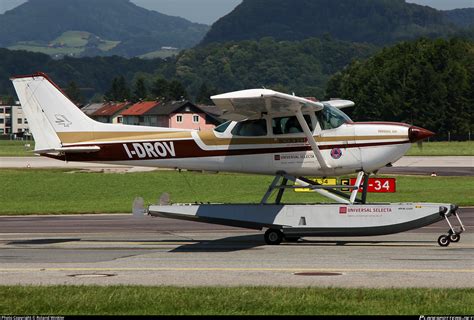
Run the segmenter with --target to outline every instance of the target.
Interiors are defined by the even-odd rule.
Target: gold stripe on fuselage
[[[98,143],[120,141],[162,140],[185,139],[192,139],[192,132],[57,132],[58,136],[62,143],[68,144],[81,143]],[[218,138],[213,131],[203,131],[198,133],[199,137],[205,145],[210,146],[248,145],[263,145],[305,143],[306,137],[245,137],[223,138]],[[370,136],[334,136],[328,137],[314,136],[315,140],[321,143],[325,142],[352,141],[384,140],[407,139],[407,135],[372,135]]]
[[[76,143],[89,142],[93,143],[102,142],[127,141],[149,140],[166,139],[192,139],[191,132],[57,132],[59,139],[64,143]]]
[[[216,137],[213,131],[205,131],[203,132],[199,132],[199,136],[203,143],[209,146],[243,145],[248,144],[252,145],[259,144],[279,144],[302,143],[306,142],[306,137],[245,137],[223,138]],[[383,140],[408,139],[408,135],[373,135],[369,136],[334,136],[328,137],[314,136],[315,140],[319,142],[354,141]]]

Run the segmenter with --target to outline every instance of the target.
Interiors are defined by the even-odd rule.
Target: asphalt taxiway
[[[445,221],[421,229],[395,235],[361,238],[307,238],[297,243],[287,243],[277,246],[269,246],[264,243],[262,233],[258,231],[159,218],[136,219],[128,215],[82,215],[78,216],[52,216],[0,217],[0,284],[96,284],[100,285],[123,284],[188,286],[290,286],[305,287],[309,286],[358,287],[457,287],[472,288],[474,284],[474,235],[469,232],[464,233],[460,242],[445,248],[438,247],[436,239],[448,230]],[[461,208],[460,213],[468,230],[474,229],[474,208]]]
[[[293,286],[302,287],[315,286],[328,287],[445,287],[474,288],[474,212],[474,208],[463,208],[459,211],[467,229],[460,241],[445,248],[439,247],[436,241],[438,236],[447,232],[448,227],[445,221],[423,228],[395,235],[361,238],[307,238],[297,243],[284,243],[278,247],[265,245],[261,231],[158,218],[135,219],[130,215],[24,216],[0,217],[0,285],[12,284],[96,284],[100,285],[123,284],[187,286]],[[473,176],[474,157],[404,157],[391,168],[383,168],[380,173],[414,174],[429,175],[434,172],[439,175]],[[0,158],[0,168],[66,168],[109,171],[121,170],[126,172],[153,170],[153,168],[127,167],[78,163],[67,163],[45,158],[34,157],[30,158]]]

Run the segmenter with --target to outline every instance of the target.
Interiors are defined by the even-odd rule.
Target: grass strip
[[[259,203],[268,186],[273,178],[268,176],[236,174],[219,174],[167,171],[158,171],[142,173],[97,173],[61,170],[11,169],[2,169],[0,173],[0,214],[47,214],[80,213],[123,213],[130,212],[134,197],[142,196],[148,204],[157,203],[159,196],[165,192],[170,193],[172,202],[179,203],[209,202],[214,203]],[[453,203],[463,206],[474,205],[474,177],[440,177],[398,176],[397,181],[397,192],[390,194],[368,194],[368,202],[422,202]],[[282,200],[287,203],[306,203],[329,202],[328,199],[312,193],[299,193],[288,190]]]
[[[0,290],[0,309],[3,314],[87,315],[423,315],[466,315],[474,313],[474,289],[365,289],[319,288],[255,287],[238,287],[232,288],[218,287],[188,288],[166,287],[120,286],[2,286]]]
[[[453,141],[451,142],[424,142],[421,149],[417,144],[413,144],[409,151],[407,152],[406,156],[474,156],[474,141],[470,141],[460,142]]]
[[[6,140],[0,140],[0,157],[15,157],[34,156],[33,152],[35,145],[34,141],[26,141]]]

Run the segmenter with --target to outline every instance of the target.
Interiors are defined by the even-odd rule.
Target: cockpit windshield
[[[331,106],[327,104],[325,104],[323,109],[315,113],[321,126],[321,130],[325,130],[337,128],[346,123],[352,122],[352,120],[343,112],[337,108]]]

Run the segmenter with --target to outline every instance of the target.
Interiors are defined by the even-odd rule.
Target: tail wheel
[[[449,236],[443,235],[441,235],[438,239],[438,243],[441,247],[445,247],[449,246],[450,242],[450,240]]]
[[[453,243],[459,242],[461,237],[460,234],[453,234],[449,236],[450,243],[451,242],[455,242]]]
[[[265,242],[269,245],[278,245],[282,242],[284,237],[282,232],[280,230],[274,229],[269,229],[265,232],[264,239],[265,237]]]

